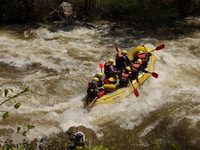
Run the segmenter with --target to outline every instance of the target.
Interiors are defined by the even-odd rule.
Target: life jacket
[[[147,57],[146,53],[139,53],[141,54],[137,54],[137,56],[138,58],[143,60],[147,58]]]
[[[130,76],[129,72],[125,71],[123,71],[120,77],[119,81],[119,85],[122,87],[123,87],[127,86],[128,82],[129,82]]]
[[[135,62],[133,63],[132,64],[132,68],[138,70],[140,69],[141,64],[136,62]]]
[[[127,73],[123,72],[121,75],[121,78],[125,80],[129,78],[130,75]]]
[[[99,98],[105,95],[106,94],[104,90],[99,92],[98,93],[97,95]]]
[[[104,85],[105,84],[109,84],[109,82],[107,78],[106,78],[104,79],[103,80]]]

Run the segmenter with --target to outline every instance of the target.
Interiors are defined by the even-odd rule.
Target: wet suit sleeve
[[[127,66],[130,66],[131,64],[131,62],[127,56],[126,57],[126,62]]]

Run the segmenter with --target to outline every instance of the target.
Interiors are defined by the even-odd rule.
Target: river
[[[21,108],[12,112],[9,118],[5,120],[0,119],[0,140],[7,138],[11,138],[15,140],[19,140],[20,135],[16,133],[16,127],[30,124],[35,126],[27,135],[29,139],[32,139],[59,132],[61,129],[66,130],[72,126],[84,125],[95,130],[99,136],[109,140],[104,140],[105,145],[114,145],[119,149],[133,149],[133,147],[142,148],[152,143],[148,143],[152,139],[156,142],[161,142],[165,139],[170,140],[171,145],[179,143],[187,148],[196,149],[200,149],[200,70],[200,18],[188,18],[183,22],[179,22],[175,26],[158,28],[149,30],[135,29],[133,26],[108,22],[101,22],[98,29],[88,28],[79,23],[73,24],[65,24],[47,25],[41,24],[36,26],[24,25],[9,25],[0,27],[0,81],[1,87],[11,88],[16,92],[20,91],[20,87],[25,84],[30,88],[29,92],[25,95],[17,98],[16,100],[22,102]],[[152,77],[142,85],[139,89],[140,96],[137,98],[132,94],[125,99],[110,105],[101,105],[94,107],[89,114],[83,108],[83,99],[86,93],[87,83],[95,73],[99,72],[98,63],[102,63],[115,56],[115,45],[123,49],[129,49],[140,44],[144,44],[152,48],[162,43],[166,44],[166,48],[155,53],[157,60],[155,72],[159,74],[158,80]],[[1,111],[12,107],[11,102],[1,106]]]

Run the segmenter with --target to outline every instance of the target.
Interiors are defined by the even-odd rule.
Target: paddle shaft
[[[94,97],[96,98],[90,103],[86,109],[87,109],[89,112],[96,101],[97,101],[98,97]]]
[[[158,51],[162,49],[166,47],[164,46],[166,45],[162,44],[158,46],[153,50],[149,52]]]
[[[130,80],[129,79],[129,83],[133,88],[134,93],[137,98],[139,96],[139,92],[138,91],[134,86]]]
[[[146,70],[142,69],[141,71],[145,73],[150,73],[153,77],[158,78],[158,74],[155,72],[150,72]]]

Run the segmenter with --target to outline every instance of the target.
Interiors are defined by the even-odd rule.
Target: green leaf
[[[27,132],[28,131],[25,131],[21,134],[24,136],[26,136]]]
[[[18,101],[14,106],[15,109],[18,109],[21,105],[20,101],[19,103]]]
[[[17,132],[18,134],[21,129],[21,127],[17,127]]]
[[[4,119],[8,118],[9,116],[9,112],[5,112],[2,117]]]
[[[35,128],[35,126],[31,125],[27,125],[27,127],[29,130]]]
[[[24,145],[20,145],[20,150],[25,150],[25,149]]]
[[[29,87],[25,87],[24,89],[24,93],[25,92],[29,91]]]
[[[9,91],[8,89],[4,89],[4,94],[6,98]]]
[[[14,90],[10,88],[8,90],[13,93],[14,93]]]
[[[3,150],[7,150],[7,145],[4,145],[3,148]]]

